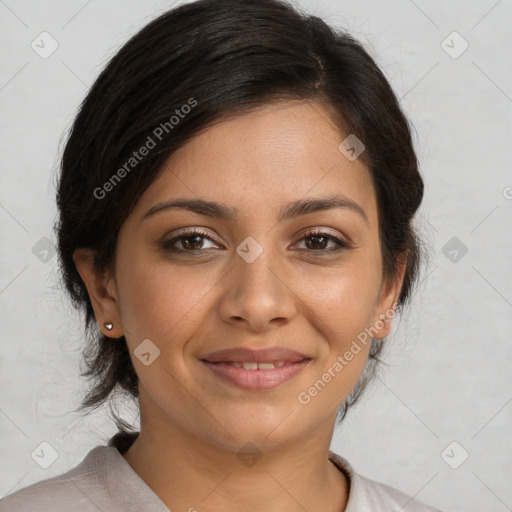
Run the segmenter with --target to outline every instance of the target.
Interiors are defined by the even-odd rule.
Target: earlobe
[[[103,334],[109,337],[116,338],[121,337],[123,334],[118,307],[117,297],[115,293],[115,286],[113,286],[112,279],[107,273],[98,271],[94,264],[94,250],[87,248],[77,248],[72,255],[77,269],[87,289],[95,315],[96,320]]]

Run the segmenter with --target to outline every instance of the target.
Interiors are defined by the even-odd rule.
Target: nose
[[[286,271],[285,266],[279,263],[276,254],[271,254],[270,250],[265,249],[257,258],[250,262],[239,255],[235,253],[233,266],[226,277],[219,310],[223,320],[238,326],[244,325],[257,333],[263,331],[274,325],[283,325],[290,321],[297,312],[297,297],[293,290],[293,280],[290,273]]]

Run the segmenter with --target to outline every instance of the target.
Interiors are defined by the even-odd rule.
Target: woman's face
[[[351,161],[338,147],[348,134],[341,134],[319,103],[282,102],[218,124],[202,132],[173,155],[152,185],[146,190],[120,231],[116,256],[116,275],[106,286],[112,298],[103,304],[110,314],[106,319],[120,321],[139,380],[142,421],[149,425],[169,425],[218,446],[236,450],[250,441],[262,450],[302,440],[314,431],[331,433],[337,409],[354,387],[366,363],[371,339],[365,329],[379,339],[388,335],[390,323],[381,320],[394,306],[402,280],[383,281],[376,199],[368,170],[358,157]],[[213,202],[200,210],[164,206],[177,200]],[[335,196],[349,205],[326,208],[307,206]],[[213,354],[227,349],[279,350],[265,354],[242,353]]]

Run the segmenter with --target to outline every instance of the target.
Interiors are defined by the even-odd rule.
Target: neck
[[[170,510],[210,512],[221,510],[230,512],[250,510],[254,512],[303,512],[307,510],[322,510],[326,512],[341,512],[345,510],[349,493],[349,483],[346,477],[328,458],[330,439],[328,425],[322,425],[299,442],[260,453],[258,449],[247,446],[243,454],[208,442],[169,421],[146,423],[141,409],[141,433],[123,456],[133,469],[159,497]]]

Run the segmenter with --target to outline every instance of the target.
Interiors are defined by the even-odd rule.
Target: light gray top
[[[0,501],[0,512],[171,512],[149,486],[143,481],[122,456],[136,436],[128,442],[119,441],[119,436],[114,436],[107,445],[98,446],[90,450],[82,462],[64,474],[30,485],[11,494]],[[439,510],[420,503],[398,490],[356,474],[350,464],[340,456],[330,451],[329,458],[350,480],[349,502],[344,512],[440,512]]]

